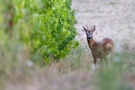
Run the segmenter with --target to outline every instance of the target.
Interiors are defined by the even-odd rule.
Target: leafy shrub
[[[78,45],[78,42],[74,40],[75,37],[77,33],[74,27],[75,21],[74,12],[75,11],[71,10],[71,0],[49,0],[51,1],[45,0],[41,0],[42,3],[38,14],[39,15],[35,21],[36,21],[34,29],[32,32],[32,44],[33,50],[35,57],[36,60],[43,60],[42,62],[48,63],[49,61],[54,59],[57,60],[64,57],[71,52],[70,51],[70,50]]]
[[[75,39],[74,41],[74,39],[77,33],[74,27],[75,22],[74,12],[71,8],[71,0],[49,0],[51,1],[45,0],[20,0],[15,0],[7,1],[3,0],[3,2],[6,7],[4,9],[2,6],[2,10],[3,10],[0,18],[4,16],[4,18],[2,24],[4,26],[3,30],[4,30],[9,34],[9,38],[13,38],[13,40],[20,42],[30,48],[33,54],[32,59],[36,60],[36,62],[41,63],[49,63],[51,59],[52,60],[57,60],[64,57],[70,53],[71,49],[77,47],[78,43]],[[4,20],[5,18],[5,22]]]

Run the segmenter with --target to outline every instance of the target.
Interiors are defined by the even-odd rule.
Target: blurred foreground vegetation
[[[7,37],[7,42],[11,40],[13,41],[11,42],[19,43],[28,48],[29,48],[31,54],[31,58],[41,65],[42,63],[46,64],[50,63],[50,60],[57,60],[64,57],[70,53],[71,49],[72,49],[78,46],[78,42],[74,39],[77,33],[74,27],[74,25],[76,21],[74,16],[74,12],[71,8],[71,0],[62,0],[64,1],[57,0],[53,0],[49,1],[45,0],[25,0],[21,1],[15,0],[2,0],[1,3],[0,24],[1,22],[1,33],[3,37]]]
[[[78,46],[78,42],[74,39],[77,33],[75,27],[74,29],[74,25],[76,21],[74,16],[74,12],[71,8],[71,0],[50,0],[52,1],[44,0],[21,0],[23,1],[17,0],[0,0],[0,61],[1,61],[0,65],[1,79],[0,78],[1,83],[7,79],[14,78],[15,77],[19,79],[20,77],[18,76],[24,76],[28,74],[29,72],[28,70],[33,66],[33,62],[40,65],[44,66],[49,64],[49,63],[64,57],[69,54],[70,54],[70,51]],[[16,74],[13,76],[11,75]]]

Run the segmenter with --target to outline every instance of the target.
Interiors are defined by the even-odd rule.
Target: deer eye
[[[88,31],[86,34],[87,35],[89,35]]]

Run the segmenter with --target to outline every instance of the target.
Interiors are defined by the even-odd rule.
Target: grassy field
[[[135,9],[134,4],[135,6],[135,0],[73,0],[72,8],[75,9],[77,22],[75,26],[77,28],[78,34],[76,38],[80,43],[79,47],[75,50],[69,55],[65,58],[60,60],[60,62],[54,62],[49,66],[44,67],[40,67],[29,60],[30,55],[29,54],[29,48],[20,46],[22,45],[10,42],[6,46],[1,44],[1,50],[7,51],[3,53],[0,52],[1,57],[4,57],[5,54],[9,57],[4,58],[0,58],[0,60],[5,60],[5,61],[0,68],[1,76],[0,80],[0,84],[1,90],[109,90],[135,90],[135,39],[135,12],[134,14]],[[96,25],[96,31],[94,34],[94,39],[99,42],[103,37],[108,37],[113,39],[115,43],[114,57],[112,62],[107,65],[103,67],[100,66],[100,61],[98,61],[98,65],[96,70],[92,70],[91,67],[93,63],[93,59],[89,48],[86,39],[85,33],[82,29],[82,25],[86,25],[90,26],[92,25]],[[10,53],[11,49],[15,49],[15,53]],[[11,63],[10,58],[14,58],[14,63]],[[3,50],[3,47],[7,47],[7,50]],[[7,46],[12,44],[13,44],[13,47]]]

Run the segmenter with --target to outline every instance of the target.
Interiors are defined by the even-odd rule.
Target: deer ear
[[[82,26],[84,31],[86,32],[88,30],[83,26]]]
[[[96,26],[94,25],[91,30],[93,33],[96,29]]]

